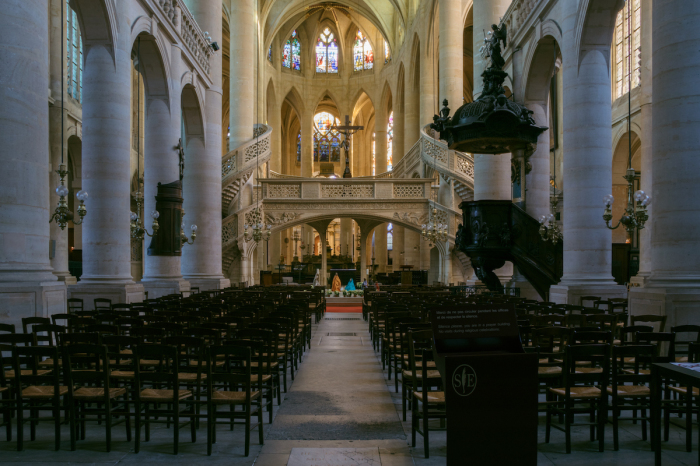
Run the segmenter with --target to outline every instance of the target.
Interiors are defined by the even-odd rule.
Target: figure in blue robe
[[[345,288],[346,291],[352,291],[356,290],[353,279],[351,278]]]

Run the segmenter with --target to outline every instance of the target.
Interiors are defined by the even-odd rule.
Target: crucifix
[[[362,126],[352,126],[348,114],[345,117],[345,124],[340,126],[332,126],[331,129],[337,131],[345,136],[345,138],[341,143],[341,147],[345,150],[346,164],[345,170],[343,174],[343,178],[352,178],[352,177],[349,165],[349,141],[352,135],[358,131],[365,128]]]

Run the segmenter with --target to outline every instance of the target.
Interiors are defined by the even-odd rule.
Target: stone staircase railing
[[[210,73],[210,67],[209,58],[214,52],[205,38],[204,33],[199,26],[183,0],[154,0],[154,3],[158,6],[175,30],[179,32],[185,44],[190,50],[195,60],[203,69],[208,76]]]
[[[435,170],[448,179],[453,180],[455,189],[459,196],[464,200],[471,200],[473,197],[474,183],[474,162],[473,157],[469,154],[451,150],[447,147],[446,143],[436,138],[433,130],[426,126],[421,130],[420,149],[420,153],[421,161],[428,167]]]
[[[270,160],[271,154],[271,140],[272,128],[267,125],[261,124],[255,126],[254,131],[255,137],[234,150],[230,150],[222,159],[222,212],[224,216],[228,216],[232,212],[229,212],[229,206],[256,167],[261,166]]]

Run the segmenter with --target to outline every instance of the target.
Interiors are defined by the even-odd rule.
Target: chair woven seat
[[[262,377],[262,381],[265,382],[269,381],[272,377],[272,375],[268,374],[264,374]],[[251,382],[253,383],[257,383],[258,381],[258,375],[256,374],[252,374],[251,377]]]
[[[135,377],[135,372],[131,371],[120,371],[116,370],[118,371],[112,371],[110,375],[112,377],[120,379],[134,379]]]
[[[602,373],[602,369],[601,368],[593,367],[577,367],[575,371],[575,372],[579,374],[583,374]]]
[[[669,386],[670,390],[684,396],[687,395],[688,390],[687,387],[680,386],[680,387],[673,386]],[[700,388],[697,387],[693,387],[693,396],[697,396],[700,395]]]
[[[215,366],[219,367],[224,365],[225,364],[225,360],[219,360],[215,362]],[[199,365],[200,364],[196,361],[190,361],[189,365],[193,367],[195,367]],[[208,361],[202,361],[202,366],[205,367],[208,365]]]
[[[178,373],[178,380],[183,381],[194,381],[198,378],[197,377],[198,374],[194,373],[193,373],[182,372]],[[207,376],[205,375],[207,374],[201,374],[201,379],[199,380],[205,380]]]
[[[53,398],[55,395],[55,391],[54,386],[30,386],[22,390],[22,398]],[[58,390],[60,396],[67,394],[69,390],[67,386],[59,386]]]
[[[173,399],[173,390],[161,389],[145,389],[140,392],[140,396],[142,400],[147,401],[167,401]],[[184,399],[188,398],[192,396],[192,392],[189,390],[178,390],[178,399]]]
[[[212,394],[212,402],[219,404],[241,404],[245,403],[246,399],[246,393],[242,391],[217,391]],[[251,391],[251,400],[256,399],[260,396],[260,391]]]
[[[441,376],[438,370],[429,370],[428,369],[427,374],[428,379],[441,379]],[[413,376],[411,371],[405,370],[402,371],[402,376],[407,379],[412,379]],[[422,373],[417,371],[416,375],[418,379],[422,378]]]
[[[0,387],[0,393],[4,392],[5,391],[9,390],[9,387]]]
[[[651,395],[649,387],[642,385],[618,385],[617,388],[617,395],[624,397],[647,397]],[[607,387],[607,392],[612,395],[613,393],[613,387]]]
[[[427,401],[429,403],[445,403],[445,392],[440,392],[434,391],[436,392],[428,392]],[[423,402],[423,392],[414,392],[414,396],[420,401]]]
[[[10,370],[5,372],[5,377],[8,379],[14,379],[15,377],[15,372],[14,370]],[[38,376],[45,375],[51,373],[51,370],[37,370],[35,375],[40,375]],[[21,372],[20,372],[22,376],[30,376],[34,373],[33,372],[32,370],[21,370]]]
[[[104,388],[86,387],[82,387],[74,392],[74,398],[82,401],[93,400],[98,401],[104,399],[105,392]],[[109,388],[109,398],[115,398],[122,395],[126,393],[126,388]]]
[[[594,398],[598,398],[601,396],[601,392],[599,388],[595,387],[580,387],[571,387],[570,393],[572,398],[583,399]],[[562,397],[566,396],[566,388],[551,388],[548,390],[552,393]]]
[[[562,374],[562,368],[558,366],[547,366],[543,367],[538,367],[538,375],[548,375],[557,376]]]

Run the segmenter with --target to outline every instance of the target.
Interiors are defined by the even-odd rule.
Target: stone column
[[[348,218],[340,218],[340,236],[341,254],[345,255],[352,256],[352,231],[352,219]]]
[[[49,108],[49,135],[50,153],[49,184],[50,208],[54,210],[60,200],[55,191],[60,184],[60,177],[54,172],[60,168],[63,153],[63,163],[71,170],[68,159],[68,145],[66,132],[66,111],[61,111],[61,100],[66,100],[65,88],[61,86],[61,76],[67,83],[65,59],[61,60],[65,53],[66,21],[61,19],[61,9],[66,10],[65,1],[57,0],[51,0],[50,7],[50,46],[49,67],[50,89],[54,102]],[[54,253],[51,263],[55,275],[67,284],[77,284],[77,279],[71,275],[68,269],[68,229],[70,225],[63,230],[53,221],[50,225],[50,232],[51,248]],[[70,195],[75,195],[76,190],[71,190]],[[60,52],[62,43],[64,52]],[[78,202],[73,203],[77,209]],[[67,12],[63,11],[64,19]]]
[[[398,102],[394,102],[393,106],[394,118],[393,122],[394,136],[392,142],[392,154],[394,166],[404,156],[404,114]],[[376,143],[376,134],[375,136],[375,145]],[[376,114],[375,119],[376,121]]]
[[[435,94],[435,82],[438,78],[437,62],[436,64],[437,57],[434,49],[428,52],[427,58],[423,50],[421,57],[424,61],[420,69],[420,109],[419,126],[421,129],[427,124],[432,122],[433,115],[437,113],[437,108],[438,100]],[[462,61],[460,61],[460,74],[463,68]],[[424,43],[424,50],[428,45]],[[462,34],[459,35],[461,41]],[[461,82],[459,85],[462,86]]]
[[[3,169],[0,173],[0,215],[3,221],[0,225],[0,305],[2,311],[0,322],[21,325],[21,317],[46,316],[65,311],[66,287],[52,272],[46,247],[49,240],[49,138],[49,112],[47,102],[47,92],[49,88],[48,49],[48,9],[45,0],[10,0],[3,3],[3,14],[0,18],[0,59],[6,68],[13,71],[0,74],[0,92],[3,103],[0,107],[0,139],[3,143],[0,159]]]
[[[700,32],[693,25],[700,17],[700,4],[665,0],[656,0],[653,4],[653,87],[655,91],[653,103],[652,128],[652,156],[654,216],[651,220],[652,226],[652,271],[649,286],[675,288],[700,288],[700,208],[697,201],[700,197],[700,188],[694,175],[700,167],[700,161],[697,156],[697,147],[693,144],[700,132],[700,104],[697,97],[699,90],[687,84],[700,81],[700,55],[687,53],[700,45]]]
[[[312,177],[313,173],[313,116],[312,111],[306,111],[302,111],[301,124],[301,176],[306,177]]]
[[[405,256],[405,228],[396,224],[393,224],[393,248],[392,252],[393,266],[393,271],[400,270],[400,266],[404,264]]]
[[[93,298],[102,297],[111,298],[113,303],[124,302],[137,302],[143,299],[143,285],[133,283],[131,272],[130,206],[131,97],[131,71],[133,65],[131,59],[130,26],[124,21],[118,21],[119,29],[113,44],[86,45],[84,53],[83,96],[82,116],[83,120],[83,189],[90,194],[86,203],[88,212],[83,225],[83,274],[80,282],[69,290],[71,297],[85,299],[85,309],[93,309]],[[127,16],[128,5],[119,1],[116,5],[116,15],[121,18]]]
[[[458,0],[439,0],[439,83],[440,87],[439,92],[440,107],[442,107],[442,100],[447,99],[452,110],[458,109],[462,105],[463,91],[463,43],[462,2]],[[500,0],[474,0],[474,18],[476,24],[477,18],[477,5],[484,6],[494,3],[499,7],[502,2],[505,6],[499,10],[501,15],[507,8],[510,1]],[[477,60],[475,55],[475,70]]]
[[[525,181],[524,188],[526,189],[525,204],[525,209],[528,214],[537,220],[543,215],[548,215],[550,212],[550,196],[551,190],[550,183],[550,135],[548,129],[538,137],[537,147],[535,152],[530,156],[529,161],[531,165],[531,172],[525,175]],[[542,126],[549,126],[547,113],[542,105],[536,104],[529,104],[528,108],[534,112],[533,116],[537,125]]]
[[[255,18],[255,0],[231,0],[230,5],[230,109],[229,116],[230,128],[229,147],[231,151],[253,138],[253,132],[255,109],[255,42],[256,35]],[[202,28],[211,32],[216,27],[215,31],[221,31],[221,20],[218,25],[208,24],[206,29],[195,14],[195,17]],[[198,0],[213,8],[215,2],[208,0]],[[221,10],[217,15],[221,18]],[[218,10],[222,9],[219,4]]]
[[[325,286],[328,282],[327,275],[328,277],[327,259],[328,253],[327,255],[326,243],[328,227],[332,220],[325,220],[308,224],[318,232],[320,240],[321,252],[321,283]]]
[[[561,282],[550,289],[550,300],[559,303],[579,304],[581,295],[593,295],[607,298],[625,296],[625,288],[615,285],[611,273],[611,231],[607,229],[602,219],[603,197],[609,193],[612,180],[611,87],[608,64],[609,49],[595,49],[578,52],[575,32],[577,5],[567,3],[564,24],[563,82],[564,88],[564,155],[563,184],[566,188],[563,208],[564,272]]]
[[[388,116],[386,110],[380,106],[375,111],[375,125],[374,129],[375,137],[375,176],[387,172],[388,162],[387,158],[388,152],[387,132]],[[393,160],[394,164],[398,162],[404,154],[393,153]]]
[[[419,139],[420,99],[419,93],[420,83],[416,83],[410,82],[410,89],[405,96],[405,108],[403,134],[403,153],[394,155],[394,164],[402,159],[406,152],[410,151],[415,142]]]
[[[640,188],[653,198],[652,185],[653,178],[652,169],[652,142],[653,136],[652,111],[652,0],[642,0],[641,9],[641,91],[640,95],[641,153],[641,178]],[[652,267],[651,248],[654,202],[647,207],[647,212],[651,220],[640,233],[640,262],[639,271],[636,276],[631,278],[631,282],[642,287],[650,276]]]
[[[179,179],[179,158],[175,149],[181,134],[181,93],[180,82],[177,76],[181,61],[181,50],[177,47],[172,47],[170,56],[171,74],[174,78],[168,84],[170,93],[169,98],[153,98],[146,93],[144,165],[144,221],[147,226],[151,223],[150,213],[156,210],[156,197],[158,190],[158,184],[169,184]],[[142,282],[150,300],[170,294],[177,294],[190,291],[190,285],[181,275],[181,256],[150,255],[144,254],[145,267]],[[193,215],[186,216],[182,219],[186,226],[185,232],[189,237]],[[148,70],[149,65],[144,61],[141,66],[141,70]],[[151,238],[146,238],[145,244],[146,248],[151,243]],[[189,248],[185,244],[182,249]]]
[[[210,75],[213,86],[205,91],[205,116],[204,141],[193,139],[187,142],[186,154],[187,160],[183,183],[184,206],[186,213],[187,225],[198,224],[197,238],[194,244],[185,246],[182,255],[182,275],[189,281],[191,286],[199,287],[201,291],[209,289],[221,289],[230,286],[230,281],[223,276],[222,269],[221,167],[222,149],[221,145],[222,137],[222,50],[210,55]],[[209,32],[213,40],[222,45],[222,12],[221,3],[214,0],[196,0],[187,4],[202,29]],[[252,124],[249,125],[252,138]]]

